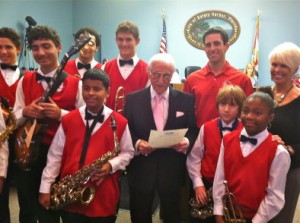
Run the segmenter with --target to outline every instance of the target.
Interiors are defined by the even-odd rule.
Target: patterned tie
[[[162,131],[164,128],[164,108],[163,104],[164,100],[164,97],[160,95],[156,95],[155,98],[155,104],[153,109],[153,113],[155,122],[157,129],[157,130]]]

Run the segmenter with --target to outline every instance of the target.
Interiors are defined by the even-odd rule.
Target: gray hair
[[[172,69],[172,73],[174,73],[175,69],[175,61],[173,57],[169,54],[165,53],[158,53],[160,54],[156,54],[151,57],[148,63],[148,72],[150,72],[153,64],[155,62],[159,62],[164,63],[170,65],[171,65]]]
[[[300,65],[300,48],[295,44],[291,42],[284,42],[275,47],[270,53],[269,56],[269,60],[271,64],[274,60],[278,60],[282,63],[289,67],[293,73],[294,74],[296,73]]]

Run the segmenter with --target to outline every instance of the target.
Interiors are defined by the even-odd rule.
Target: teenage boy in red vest
[[[131,92],[136,91],[142,89],[146,87],[148,82],[147,67],[147,63],[137,57],[136,50],[137,45],[140,43],[139,30],[137,26],[131,22],[127,21],[119,24],[116,31],[116,42],[119,49],[119,53],[118,57],[112,60],[107,62],[102,68],[107,72],[110,78],[110,94],[107,100],[106,105],[112,109],[114,109],[115,105],[115,98],[117,89],[122,86],[127,94]]]
[[[73,75],[79,78],[82,78],[84,73],[87,69],[96,68],[100,69],[102,65],[102,64],[94,59],[95,55],[99,49],[101,40],[100,39],[100,35],[97,31],[93,29],[88,27],[84,27],[84,28],[79,29],[74,36],[75,40],[79,38],[82,33],[88,32],[91,36],[91,40],[86,44],[84,46],[80,51],[78,57],[78,58],[68,61],[64,69],[68,74]]]
[[[246,99],[243,105],[241,114],[241,118],[244,128],[239,131],[235,131],[224,136],[221,148],[218,162],[213,186],[214,212],[216,216],[216,223],[224,223],[223,212],[223,205],[222,198],[225,193],[224,181],[228,181],[228,189],[235,197],[241,208],[242,213],[245,218],[247,223],[266,223],[279,213],[284,204],[284,194],[286,177],[290,164],[290,157],[288,152],[283,146],[272,140],[272,135],[268,132],[267,127],[271,122],[274,117],[274,101],[268,94],[261,92],[255,92]]]
[[[46,164],[47,153],[55,133],[60,123],[61,118],[71,110],[84,105],[81,92],[81,80],[68,74],[61,85],[57,89],[50,99],[38,104],[38,101],[44,93],[48,86],[49,79],[53,77],[59,65],[58,60],[58,56],[61,51],[62,47],[60,39],[56,31],[50,27],[44,26],[36,26],[28,33],[27,37],[30,49],[35,60],[40,66],[38,70],[33,72],[26,72],[19,82],[17,87],[15,104],[14,109],[18,125],[22,125],[28,118],[43,120],[43,127],[39,134],[40,142],[37,161],[31,165],[29,171],[21,169],[18,171],[17,182],[17,187],[20,209],[20,214],[19,218],[21,223],[36,222],[38,217],[40,223],[45,222],[54,223],[59,222],[59,214],[47,211],[38,204],[38,194],[42,171]]]
[[[117,156],[113,157],[100,168],[95,170],[91,177],[92,181],[87,184],[92,184],[96,190],[95,197],[89,205],[85,205],[78,202],[65,207],[62,213],[62,218],[64,223],[90,223],[94,222],[101,223],[115,223],[117,207],[120,194],[118,180],[120,174],[120,170],[125,169],[134,155],[134,151],[127,121],[124,117],[104,105],[105,100],[109,94],[109,79],[105,71],[93,68],[87,71],[83,77],[83,87],[82,91],[84,100],[87,105],[71,112],[63,118],[60,126],[51,145],[48,155],[47,165],[44,169],[40,188],[40,193],[39,202],[46,208],[50,208],[50,187],[55,181],[58,174],[62,178],[67,175],[75,174],[78,170],[91,164],[94,160],[98,159],[108,152],[114,150],[114,131],[111,125],[113,115],[116,122],[116,134],[119,141],[119,146],[120,152]],[[86,135],[87,131],[91,132],[91,135]],[[95,118],[88,119],[92,114]]]

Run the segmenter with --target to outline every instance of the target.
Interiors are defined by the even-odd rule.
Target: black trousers
[[[18,199],[20,208],[19,219],[20,223],[37,223],[38,218],[40,223],[59,223],[59,212],[53,211],[48,211],[41,206],[38,201],[39,194],[39,190],[41,179],[42,172],[46,164],[47,156],[49,145],[41,144],[39,148],[38,160],[32,166],[30,170],[26,171],[18,169],[16,178]]]
[[[0,223],[10,223],[10,218],[9,201],[9,183],[7,179],[6,178],[4,185],[2,193],[0,195]]]
[[[154,199],[155,193],[155,187],[153,190],[145,192],[136,188],[130,187],[130,211],[131,219],[132,223],[152,223],[152,207]],[[158,186],[157,190],[160,200],[160,205],[163,210],[163,217],[164,223],[180,223],[180,210],[179,205],[180,195],[179,190],[161,190]]]
[[[116,219],[116,215],[104,217],[90,217],[79,214],[69,212],[65,211],[62,211],[61,215],[62,217],[63,223],[114,223]]]

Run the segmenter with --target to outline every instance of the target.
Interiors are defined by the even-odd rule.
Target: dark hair
[[[82,83],[83,82],[88,79],[91,80],[97,80],[101,81],[106,89],[108,89],[110,83],[109,82],[109,77],[108,75],[104,70],[96,68],[91,68],[93,69],[88,69],[84,74],[82,79]]]
[[[100,39],[101,35],[95,30],[89,27],[84,27],[80,29],[75,33],[74,38],[75,36],[75,40],[79,38],[80,34],[85,33],[83,32],[87,32],[92,35],[95,36],[96,42],[96,46],[99,47],[100,45],[100,41],[101,41]]]
[[[220,34],[222,38],[223,42],[223,44],[227,44],[229,39],[227,32],[222,28],[217,26],[218,27],[213,27],[208,30],[204,33],[203,38],[202,40],[204,45],[205,45],[205,39],[207,35],[214,34]]]
[[[20,36],[14,29],[6,27],[4,27],[0,29],[0,38],[6,38],[10,39],[15,46],[17,48],[21,47],[22,43],[21,45],[21,38]]]
[[[125,22],[120,23],[117,28],[116,31],[116,37],[119,32],[129,33],[133,35],[133,37],[137,40],[139,37],[139,31],[138,27],[134,23],[129,21],[125,21]]]
[[[261,100],[266,103],[266,104],[269,108],[269,113],[274,113],[275,103],[273,99],[269,93],[264,92],[260,91],[257,91],[251,94],[251,95],[247,97],[244,103],[250,100],[250,99],[254,99],[257,98]]]
[[[262,87],[257,87],[256,90],[256,92],[263,92],[269,94],[274,101],[274,95],[273,94],[272,87],[270,86],[260,86]]]
[[[47,40],[52,40],[56,47],[60,46],[61,45],[61,41],[59,36],[57,32],[54,29],[47,26],[40,26],[42,25],[33,27],[27,35],[27,39],[29,44],[29,47],[31,50],[33,41],[38,40],[46,39]]]

